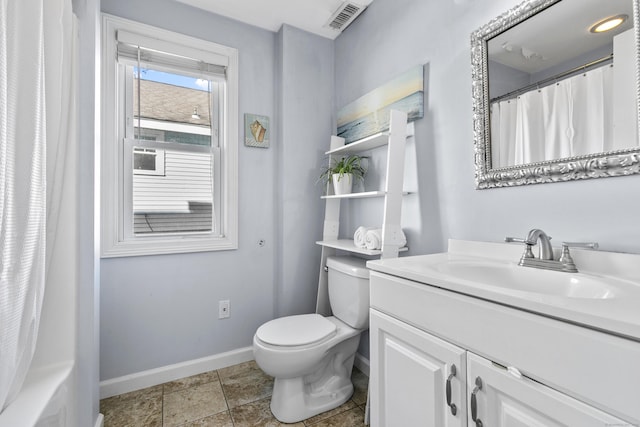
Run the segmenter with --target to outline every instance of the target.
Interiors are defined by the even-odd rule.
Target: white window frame
[[[106,14],[103,14],[102,55],[102,96],[103,102],[102,119],[101,168],[101,253],[103,258],[114,257],[229,250],[238,249],[238,50],[232,48]],[[204,58],[222,58],[226,63],[226,80],[223,93],[224,101],[220,114],[223,118],[218,129],[211,132],[218,132],[218,147],[214,150],[215,168],[220,171],[219,179],[213,181],[220,186],[214,190],[214,211],[219,219],[220,233],[187,233],[146,236],[133,235],[128,228],[132,221],[126,219],[133,214],[125,210],[132,205],[125,199],[127,180],[124,175],[125,145],[122,137],[125,133],[123,103],[117,86],[118,74],[116,34],[119,29],[157,40],[174,48],[183,48],[191,57],[201,51]]]

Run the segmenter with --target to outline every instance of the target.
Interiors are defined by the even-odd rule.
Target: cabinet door
[[[627,426],[632,425],[573,398],[523,376],[519,378],[507,371],[507,369],[472,353],[467,353],[467,382],[469,394],[468,400],[469,404],[468,427],[554,427],[577,426],[584,427]],[[480,423],[473,420],[474,415]]]
[[[375,310],[371,310],[370,325],[371,349],[371,426],[376,427],[412,426],[439,427],[462,427],[466,425],[466,406],[465,397],[466,359],[464,350]],[[452,407],[447,405],[447,382],[449,383]],[[454,364],[456,375],[449,377]],[[451,409],[455,405],[455,415]]]

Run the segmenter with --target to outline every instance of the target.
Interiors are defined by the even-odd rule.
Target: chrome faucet
[[[539,229],[532,229],[528,234],[527,239],[508,237],[505,238],[505,242],[516,242],[525,244],[525,250],[518,264],[522,266],[568,272],[578,272],[574,262],[569,251],[569,247],[576,247],[594,249],[598,248],[598,243],[586,243],[562,242],[562,252],[558,260],[554,260],[553,249],[550,242],[551,238],[543,231]],[[539,244],[539,257],[536,259],[532,252],[532,246]]]
[[[545,232],[540,229],[531,229],[526,239],[511,237],[506,237],[504,242],[510,242],[525,243],[525,251],[521,259],[533,259],[535,258],[532,252],[532,247],[540,242],[539,251],[539,259],[544,260],[553,260],[553,250],[550,242],[551,238]]]
[[[524,244],[531,245],[535,245],[539,242],[540,243],[539,250],[539,259],[544,260],[553,260],[553,250],[550,242],[551,238],[543,231],[539,229],[532,229],[529,233],[527,238]]]

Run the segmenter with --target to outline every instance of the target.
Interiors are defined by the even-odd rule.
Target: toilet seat
[[[259,327],[256,333],[256,337],[261,341],[267,344],[286,347],[302,346],[320,342],[334,335],[337,329],[336,324],[328,320],[324,317],[318,314],[306,314],[302,315],[288,316],[272,320]]]

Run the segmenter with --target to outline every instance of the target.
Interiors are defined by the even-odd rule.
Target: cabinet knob
[[[483,423],[477,416],[477,400],[476,396],[479,391],[482,390],[483,383],[481,377],[476,377],[475,383],[476,385],[471,395],[471,413],[472,421],[474,421],[477,427],[483,427]]]
[[[446,402],[448,407],[449,405],[452,415],[454,415],[454,417],[457,413],[457,409],[456,405],[451,402],[451,393],[452,395],[451,386],[451,382],[452,378],[456,376],[456,370],[457,372],[456,365],[452,364],[450,369],[450,373],[446,381]]]

